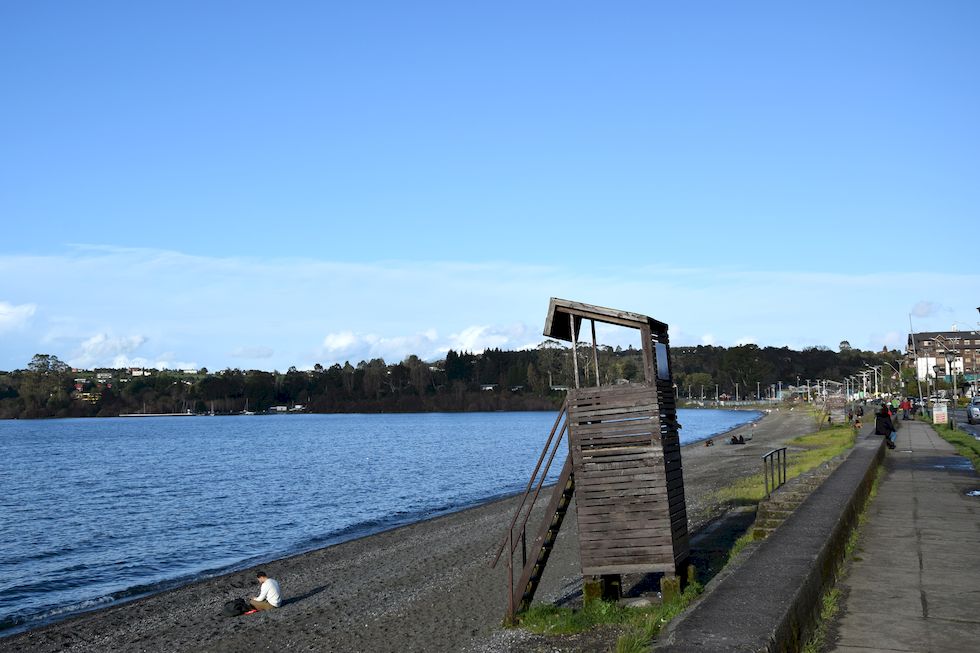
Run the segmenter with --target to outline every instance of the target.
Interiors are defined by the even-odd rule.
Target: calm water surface
[[[496,413],[120,418],[0,422],[0,590],[0,637],[78,612],[233,569],[346,540],[464,507],[522,490],[554,420],[554,413]],[[711,410],[679,410],[683,442],[696,441],[754,419],[758,412]]]

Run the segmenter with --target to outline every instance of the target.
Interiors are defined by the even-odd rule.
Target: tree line
[[[0,418],[115,416],[124,413],[207,413],[226,414],[300,406],[305,411],[322,413],[523,410],[553,410],[560,406],[567,387],[574,387],[572,351],[561,343],[548,339],[535,349],[516,351],[488,349],[481,353],[449,351],[444,359],[427,363],[414,354],[395,364],[379,358],[327,367],[318,364],[311,370],[272,371],[229,369],[213,372],[203,369],[193,373],[170,370],[144,372],[121,369],[74,370],[55,355],[36,354],[26,368],[0,373]],[[700,346],[671,348],[671,364],[680,398],[714,398],[716,393],[750,399],[758,392],[764,397],[774,384],[795,385],[818,379],[839,380],[885,362],[900,368],[900,352],[872,352],[842,347],[840,353],[820,347],[797,350],[749,345],[733,347]],[[602,384],[643,381],[642,352],[632,348],[600,346],[598,350],[598,373]],[[580,383],[594,386],[596,371],[591,346],[579,348]],[[914,387],[908,377],[893,382]]]

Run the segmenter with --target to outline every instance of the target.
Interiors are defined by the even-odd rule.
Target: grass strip
[[[853,447],[856,436],[853,428],[847,425],[838,425],[795,438],[787,444],[800,449],[793,451],[789,451],[787,457],[787,481],[819,466]],[[726,501],[733,505],[755,505],[765,497],[765,477],[762,472],[739,480],[715,493],[715,497],[722,501]]]
[[[641,653],[648,650],[653,640],[663,627],[684,610],[703,590],[702,586],[694,581],[682,593],[670,601],[660,606],[652,613],[639,616],[635,623],[631,623],[629,630],[618,638],[615,649],[615,653]]]
[[[879,465],[871,488],[858,516],[857,527],[852,530],[846,543],[842,560],[836,565],[833,582],[827,589],[821,598],[821,608],[817,623],[813,631],[802,647],[802,653],[821,653],[825,647],[829,626],[839,612],[841,593],[837,586],[839,582],[846,574],[848,561],[856,559],[855,553],[861,529],[867,521],[867,510],[872,499],[877,495],[879,482],[884,469]]]
[[[697,582],[690,584],[680,595],[664,604],[653,604],[643,607],[625,607],[612,602],[594,601],[578,610],[549,604],[534,604],[519,618],[519,625],[532,633],[548,636],[572,635],[603,627],[616,626],[624,627],[626,632],[620,636],[615,649],[617,653],[631,653],[644,650],[664,625],[682,611],[703,589]]]
[[[942,438],[954,445],[958,453],[971,461],[975,470],[980,470],[980,441],[969,433],[958,430],[949,430],[944,428],[940,429],[933,426],[933,430]]]

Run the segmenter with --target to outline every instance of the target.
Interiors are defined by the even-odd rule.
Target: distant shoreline
[[[30,417],[0,417],[0,421],[29,420],[96,419],[154,417],[254,417],[310,415],[341,415],[412,414],[507,412],[557,412],[561,405],[553,406],[488,408],[477,406],[461,408],[435,408],[423,410],[407,409],[403,410],[391,409],[365,410],[361,407],[353,407],[348,410],[263,411],[246,413],[241,412],[213,413],[174,412],[158,413],[124,413],[108,415],[73,415]],[[702,403],[683,401],[678,403],[678,408],[696,410],[706,409],[715,410],[751,410],[762,411],[779,407],[780,403],[762,402],[749,403],[745,402],[706,402]]]

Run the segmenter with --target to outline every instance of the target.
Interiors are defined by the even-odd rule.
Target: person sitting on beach
[[[738,444],[738,440],[737,436],[733,434],[730,439],[730,444],[734,445],[737,444]]]
[[[281,593],[279,584],[276,580],[269,578],[264,571],[257,571],[256,577],[260,585],[260,592],[258,596],[249,599],[250,605],[257,610],[267,610],[280,607],[281,603]]]
[[[738,437],[738,444],[745,444],[745,440],[744,436],[740,435]]]

